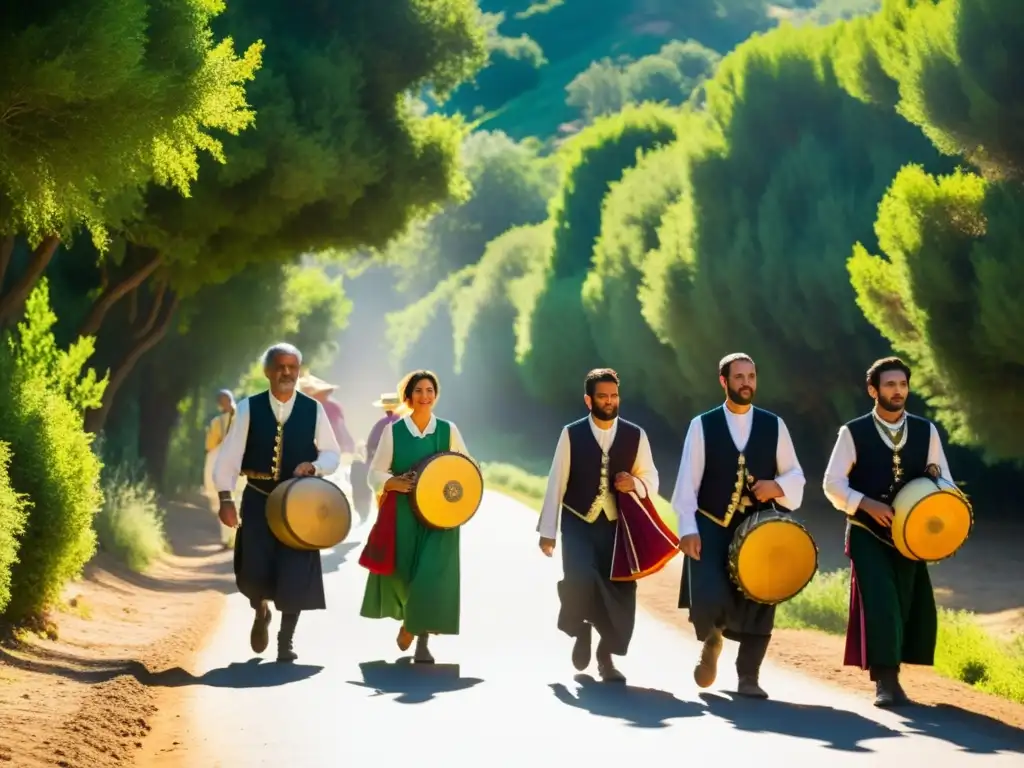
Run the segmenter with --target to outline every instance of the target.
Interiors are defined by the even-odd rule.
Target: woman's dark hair
[[[398,389],[402,396],[403,402],[408,403],[411,399],[413,393],[418,383],[424,380],[429,380],[435,390],[435,400],[439,397],[440,391],[439,380],[434,372],[425,370],[418,370],[408,373],[399,384]]]
[[[598,368],[590,371],[585,378],[585,394],[593,399],[596,389],[596,385],[601,382],[620,384],[619,376],[616,371],[610,368]]]
[[[899,357],[893,356],[889,356],[875,361],[868,369],[866,373],[866,383],[876,389],[879,389],[881,374],[892,371],[902,371],[906,377],[908,384],[911,378],[911,371],[908,365],[902,361]]]

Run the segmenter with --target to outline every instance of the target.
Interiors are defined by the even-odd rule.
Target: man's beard
[[[592,415],[596,418],[603,421],[610,421],[615,419],[618,415],[618,406],[612,406],[606,409],[601,409],[593,405],[590,410]]]
[[[889,413],[896,414],[900,413],[905,407],[906,401],[904,400],[897,404],[879,394],[877,398],[877,403],[881,409]]]
[[[734,390],[730,387],[727,387],[728,399],[737,405],[745,406],[751,404],[754,396],[754,390],[747,388],[743,389],[749,394],[741,395],[739,391]]]

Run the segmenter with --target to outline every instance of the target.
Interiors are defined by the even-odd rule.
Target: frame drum
[[[801,592],[811,581],[818,569],[818,549],[808,530],[790,515],[772,509],[754,513],[737,528],[730,546],[728,562],[730,575],[734,583],[747,598],[761,604],[774,605],[791,599]]]
[[[475,515],[482,501],[483,477],[479,468],[468,456],[452,451],[444,451],[428,457],[415,468],[416,477],[409,499],[413,511],[424,526],[434,529],[445,530],[457,528],[465,524]]]
[[[297,550],[320,550],[332,548],[343,542],[351,530],[352,516],[349,500],[339,486],[319,477],[300,477],[290,479],[277,486],[269,495],[266,508],[266,516],[269,527],[277,539],[284,545]]]
[[[894,546],[903,556],[911,560],[931,562],[941,561],[955,554],[967,539],[973,527],[973,512],[970,503],[956,486],[943,478],[922,477],[910,481],[897,494],[893,501],[894,516],[891,529]]]

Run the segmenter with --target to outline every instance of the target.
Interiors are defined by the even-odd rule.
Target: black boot
[[[414,653],[414,663],[421,664],[434,664],[435,660],[428,647],[429,635],[423,634],[417,637],[416,646]]]
[[[253,652],[257,654],[263,653],[266,649],[269,643],[269,628],[272,618],[272,614],[266,601],[260,601],[253,606],[255,613],[250,632],[250,645]]]
[[[881,667],[873,667],[870,672],[871,678],[876,684],[876,694],[874,703],[876,707],[885,708],[897,707],[911,703],[902,688],[899,681],[899,668]]]
[[[602,638],[599,643],[596,652],[596,656],[599,675],[604,682],[621,683],[625,683],[626,679],[622,672],[617,669],[612,658],[610,651],[608,651]]]
[[[582,672],[587,669],[591,661],[592,645],[592,626],[585,622],[576,637],[572,652],[572,663],[576,670]]]
[[[768,695],[759,684],[759,674],[770,640],[770,636],[745,635],[740,642],[736,664],[738,680],[737,694],[748,698],[767,699]]]
[[[281,619],[281,624],[278,636],[278,651],[277,662],[288,663],[294,662],[298,658],[293,649],[293,638],[299,616],[299,613],[283,613]]]

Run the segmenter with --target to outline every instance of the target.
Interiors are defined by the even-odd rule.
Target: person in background
[[[218,415],[211,420],[207,428],[205,442],[206,457],[204,464],[204,487],[214,513],[217,514],[220,504],[213,474],[214,466],[222,444],[233,422],[236,410],[236,405],[233,393],[225,388],[217,392]],[[220,540],[224,549],[231,548],[234,538],[234,530],[220,522]]]
[[[310,373],[300,378],[298,385],[299,391],[318,401],[322,405],[334,432],[342,454],[353,454],[355,450],[355,442],[345,423],[344,412],[340,404],[330,396],[337,389],[337,385],[330,384]]]
[[[368,481],[368,470],[385,428],[400,418],[398,411],[402,403],[396,393],[384,393],[373,404],[374,408],[383,408],[385,415],[374,424],[365,443],[360,446],[351,466],[351,483],[353,495],[353,504],[356,512],[362,522],[368,520],[374,506],[372,490]]]

